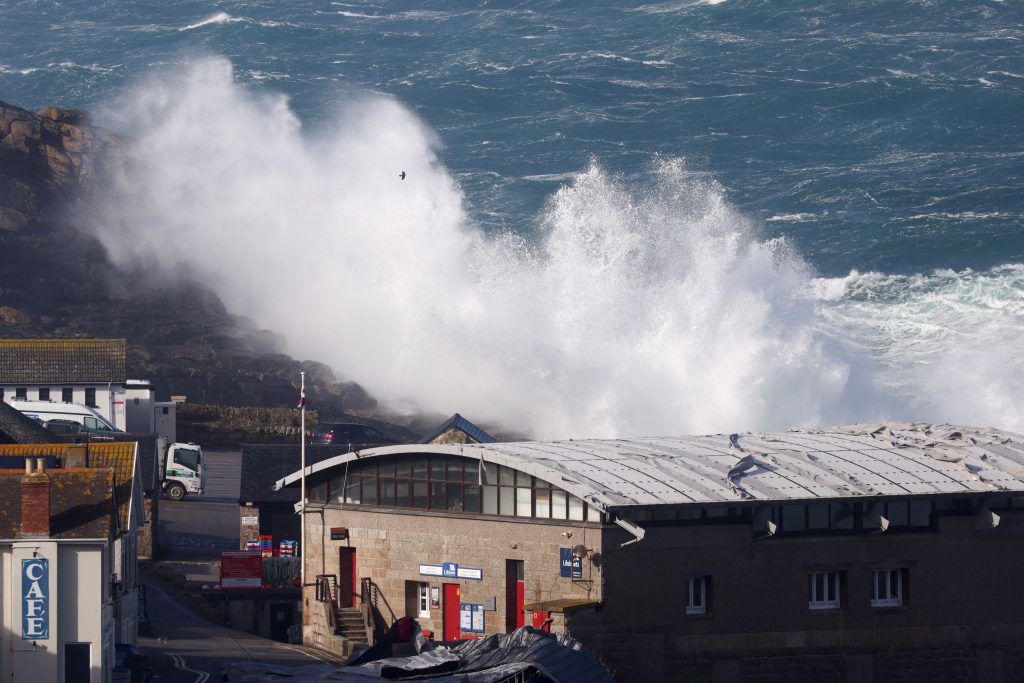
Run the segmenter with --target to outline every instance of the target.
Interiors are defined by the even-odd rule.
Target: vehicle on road
[[[41,421],[45,426],[51,422],[57,422],[57,428],[61,430],[61,423],[72,422],[78,423],[81,427],[80,432],[92,434],[109,434],[120,431],[93,407],[81,404],[50,401],[24,400],[15,398],[10,400],[10,405],[29,417]],[[70,433],[66,430],[58,433]]]
[[[207,475],[207,467],[203,456],[202,449],[199,445],[192,443],[172,443],[167,448],[164,460],[164,476],[162,489],[172,500],[180,501],[188,494],[203,495],[205,491]]]
[[[382,432],[373,427],[361,424],[341,422],[322,422],[316,429],[311,441],[311,445],[346,445],[350,447],[363,447],[377,445],[395,444],[399,442],[389,437]]]

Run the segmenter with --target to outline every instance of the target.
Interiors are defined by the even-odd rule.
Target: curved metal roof
[[[870,425],[863,424],[819,430],[794,430],[781,433],[545,442],[387,446],[340,455],[306,468],[307,477],[355,460],[399,453],[453,454],[508,466],[555,484],[602,510],[634,506],[724,503],[759,500],[768,501],[1006,491],[1024,492],[1024,435],[992,429],[940,425],[887,423]],[[277,482],[276,489],[299,482],[298,470]]]

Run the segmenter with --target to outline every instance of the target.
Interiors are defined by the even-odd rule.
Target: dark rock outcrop
[[[121,142],[117,135],[90,125],[87,114],[79,110],[45,108],[38,114],[0,102],[0,337],[123,337],[127,340],[129,376],[152,380],[160,396],[183,394],[194,402],[233,405],[278,406],[295,405],[299,369],[307,370],[307,404],[329,417],[346,413],[388,419],[374,399],[355,383],[338,381],[327,366],[314,362],[300,362],[281,353],[278,336],[226,311],[217,294],[197,284],[163,287],[146,284],[112,267],[103,246],[77,222],[76,210],[101,184],[118,157]]]

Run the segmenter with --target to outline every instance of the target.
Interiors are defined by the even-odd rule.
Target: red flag
[[[304,409],[305,401],[305,390],[303,385],[300,391],[300,396],[297,408]]]

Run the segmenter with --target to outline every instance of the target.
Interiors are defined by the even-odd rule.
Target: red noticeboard
[[[221,553],[221,577],[220,581],[221,587],[225,589],[248,588],[262,588],[262,567],[263,559],[260,551],[226,551]]]

